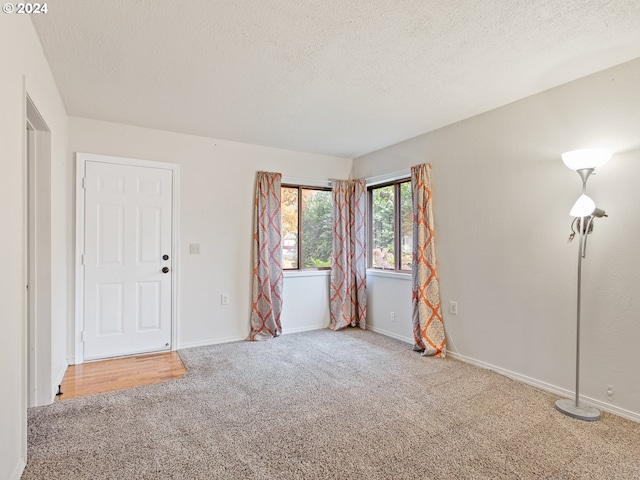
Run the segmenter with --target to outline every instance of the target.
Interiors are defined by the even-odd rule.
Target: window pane
[[[394,185],[372,189],[372,265],[374,268],[395,269],[394,258]]]
[[[400,240],[401,250],[401,270],[412,270],[413,227],[412,214],[412,195],[410,182],[404,182],[399,185],[400,191],[400,224],[401,236]]]
[[[301,217],[302,227],[301,231],[302,243],[302,268],[329,268],[332,249],[332,192],[309,189],[302,189],[302,212]]]
[[[284,269],[294,269],[298,268],[298,188],[281,187],[281,211],[282,233],[282,260]]]

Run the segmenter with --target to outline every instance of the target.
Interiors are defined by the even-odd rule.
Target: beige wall
[[[38,40],[28,16],[2,14],[0,18],[0,83],[0,157],[2,164],[0,179],[0,207],[2,222],[2,256],[0,284],[0,303],[2,310],[3,345],[0,351],[0,375],[3,391],[0,402],[0,478],[7,479],[19,478],[26,456],[26,360],[25,285],[24,267],[25,249],[24,227],[25,209],[24,199],[25,189],[24,163],[25,89],[36,105],[51,131],[52,154],[51,159],[51,269],[55,274],[51,294],[51,356],[45,361],[53,389],[56,377],[65,367],[65,336],[69,279],[66,268],[68,247],[67,224],[69,218],[65,192],[68,169],[67,154],[67,116]]]
[[[423,162],[432,162],[436,240],[443,305],[457,300],[459,315],[444,314],[450,352],[556,392],[574,392],[577,242],[567,244],[570,223],[569,210],[581,192],[580,176],[563,166],[560,157],[563,152],[582,147],[602,145],[614,147],[616,155],[588,181],[588,194],[611,216],[597,221],[583,266],[583,326],[581,392],[600,406],[640,421],[640,349],[636,348],[640,333],[640,251],[637,246],[640,238],[640,194],[637,184],[640,174],[640,63],[639,59],[353,160],[353,177],[380,175]],[[369,277],[370,323],[378,329],[409,340],[410,309],[397,298],[410,299],[410,282],[384,277]],[[389,322],[389,311],[396,311],[396,323]],[[616,390],[612,398],[606,394],[608,384]]]

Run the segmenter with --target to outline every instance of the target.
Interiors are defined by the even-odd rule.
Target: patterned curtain
[[[362,329],[366,329],[366,230],[365,226],[366,210],[366,184],[364,179],[356,180],[332,180],[333,210],[333,242],[331,266],[330,301],[330,329],[337,330],[347,327],[359,325]]]
[[[434,227],[432,207],[431,172],[431,164],[423,164],[411,167],[412,200],[413,214],[413,253],[412,276],[412,297],[413,311],[412,315],[414,336],[415,341],[414,350],[423,352],[423,355],[444,357],[446,353],[446,341],[440,301],[439,282],[436,269],[436,262],[434,238]]]
[[[266,340],[280,335],[282,331],[280,320],[282,308],[283,275],[282,264],[281,219],[281,173],[258,172],[257,176],[254,219],[253,260],[252,309],[250,319],[251,331],[247,341]]]

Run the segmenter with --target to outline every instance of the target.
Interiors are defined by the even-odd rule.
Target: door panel
[[[96,240],[97,258],[98,266],[104,267],[110,265],[122,266],[124,257],[124,208],[120,205],[97,204],[97,236]]]
[[[97,306],[96,311],[97,327],[96,336],[115,335],[122,334],[124,330],[124,306],[123,297],[124,285],[121,283],[117,284],[97,284]]]
[[[138,331],[144,331],[159,330],[161,326],[161,282],[156,281],[152,282],[138,282],[137,287],[137,302],[138,306],[137,319],[137,327]]]
[[[138,260],[140,264],[149,263],[155,264],[162,255],[161,250],[161,208],[157,207],[138,207],[138,220],[137,224],[138,230]]]
[[[171,292],[172,286],[171,259],[164,261],[161,256],[172,253],[172,170],[88,161],[85,166],[85,222],[84,269],[85,279],[84,356],[87,360],[169,349],[171,340]],[[163,267],[168,267],[168,273],[163,273]]]

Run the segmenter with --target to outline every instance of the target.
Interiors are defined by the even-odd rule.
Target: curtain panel
[[[253,271],[252,294],[252,309],[250,317],[251,332],[247,340],[253,341],[260,340],[266,340],[280,335],[282,331],[280,319],[282,308],[283,278],[282,259],[281,224],[281,173],[258,172],[256,184],[253,242]]]
[[[412,303],[413,309],[412,316],[414,337],[415,341],[414,350],[421,351],[422,355],[444,357],[446,353],[446,341],[441,306],[438,275],[437,276],[434,236],[434,227],[432,205],[431,164],[422,164],[411,167],[412,200],[413,216],[413,251],[412,274]]]
[[[332,180],[333,212],[333,242],[331,262],[330,299],[330,329],[339,330],[348,326],[359,326],[364,330],[366,326],[366,183],[364,179],[355,180]]]

